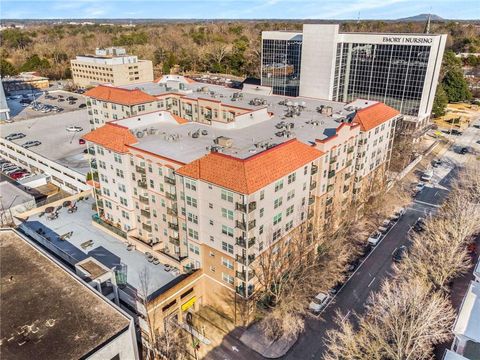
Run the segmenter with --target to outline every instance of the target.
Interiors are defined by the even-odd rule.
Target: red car
[[[29,172],[26,171],[20,171],[10,174],[10,177],[15,180],[19,179],[23,176]]]
[[[79,142],[80,145],[83,145],[87,142],[83,139],[81,138],[80,137]]]

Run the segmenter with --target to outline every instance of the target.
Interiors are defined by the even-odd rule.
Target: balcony
[[[180,241],[178,237],[169,236],[169,242],[174,245],[176,246],[180,246]]]
[[[327,192],[329,192],[333,190],[334,188],[334,184],[331,184],[327,186]]]
[[[147,189],[147,185],[146,181],[137,181],[137,186],[143,189]]]
[[[147,205],[149,204],[149,198],[145,196],[139,195],[139,201],[144,204],[148,204]]]
[[[179,227],[178,224],[172,223],[173,222],[168,222],[168,227],[173,230],[178,231]]]
[[[246,265],[246,257],[238,255],[236,255],[236,261],[244,265]]]
[[[352,165],[352,160],[351,159],[346,162],[346,167],[348,167]]]
[[[140,212],[142,216],[150,218],[150,212],[149,210],[141,209]]]
[[[314,204],[315,200],[315,197],[311,196],[313,197],[309,197],[308,204],[310,205]]]
[[[256,220],[254,219],[255,220],[251,220],[248,224],[248,229],[250,230],[256,227]]]
[[[148,232],[152,232],[152,226],[147,224],[142,223],[144,224],[142,224],[142,229]]]
[[[337,161],[337,157],[331,157],[330,162],[330,164],[332,164],[336,162]]]
[[[137,165],[136,167],[135,165],[135,171],[138,173],[142,174],[146,174],[146,172],[145,168],[141,167]]]
[[[353,153],[354,149],[354,147],[352,146],[347,149],[347,154],[349,154]]]
[[[236,222],[235,227],[244,231],[246,230],[246,223],[243,221],[236,220]]]
[[[248,274],[248,279],[253,279],[251,278],[255,277],[255,272],[252,270],[248,271],[248,272],[244,270],[245,271],[236,271],[236,277],[242,280],[242,281],[246,281]]]
[[[256,239],[257,238],[253,237],[249,239],[248,244],[248,248],[249,248],[255,245],[256,241]]]
[[[314,216],[314,212],[312,211],[311,210],[308,214],[307,219],[308,217],[308,220],[312,219]]]
[[[176,180],[173,178],[166,176],[164,176],[164,181],[169,184],[172,185],[176,185]]]
[[[311,175],[315,175],[318,171],[318,166],[316,165],[312,165],[311,170]]]
[[[236,245],[241,247],[246,248],[247,243],[245,238],[241,237],[237,237],[236,240]]]
[[[329,198],[325,201],[327,202],[325,203],[327,206],[332,204],[333,202],[333,198]]]
[[[316,181],[312,181],[310,185],[310,190],[314,190],[315,189],[317,185]]]
[[[255,201],[248,203],[248,207],[246,204],[242,204],[237,202],[235,208],[238,212],[239,211],[246,213],[248,208],[248,214],[249,213],[255,210],[256,210],[256,203]]]
[[[175,196],[177,195],[169,192],[166,192],[165,195],[167,198],[168,199],[174,201],[176,201],[177,197]]]
[[[346,173],[344,177],[345,180],[347,180],[351,177],[351,173]]]
[[[332,170],[328,173],[328,177],[329,179],[335,176],[335,170]]]
[[[177,213],[177,208],[173,208],[167,207],[167,214],[171,216],[177,216],[178,212]]]

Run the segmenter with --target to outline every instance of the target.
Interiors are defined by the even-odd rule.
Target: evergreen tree
[[[448,98],[442,84],[439,84],[437,88],[435,98],[433,103],[432,112],[434,115],[434,117],[439,117],[444,115],[445,113],[446,107],[448,103]]]
[[[4,59],[0,59],[0,74],[2,77],[5,76],[10,76],[15,75],[17,74],[17,70],[15,68],[11,63]]]

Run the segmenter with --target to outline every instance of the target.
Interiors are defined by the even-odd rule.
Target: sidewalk
[[[273,359],[278,358],[284,356],[297,340],[298,338],[289,339],[281,338],[274,341],[268,340],[263,331],[260,327],[258,323],[255,323],[245,330],[245,331],[240,338],[240,341],[247,346],[261,355],[266,358]]]

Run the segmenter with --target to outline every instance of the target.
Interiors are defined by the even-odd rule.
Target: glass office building
[[[380,101],[398,110],[403,114],[415,116],[419,113],[430,53],[430,46],[383,44],[351,43],[337,43],[333,89],[333,100],[343,102],[349,102],[359,98],[363,99]]]
[[[264,38],[262,42],[262,58],[261,81],[262,85],[272,87],[274,94],[289,96],[299,96],[300,76],[302,41],[293,39],[272,39]]]

